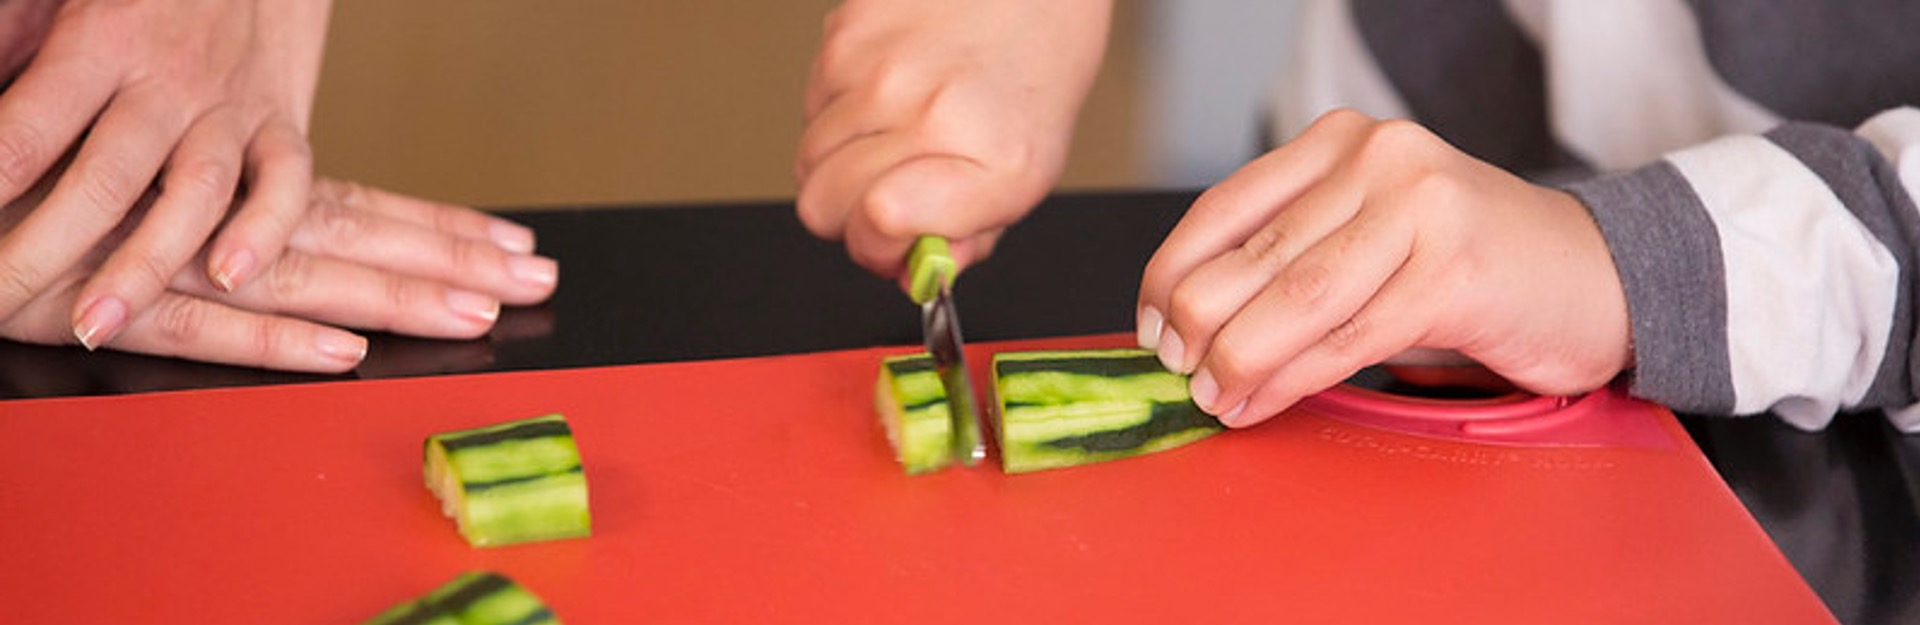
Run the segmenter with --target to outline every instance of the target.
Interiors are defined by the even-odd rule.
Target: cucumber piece
[[[362,625],[559,625],[559,621],[552,611],[534,594],[502,575],[486,571],[472,571],[461,574],[453,580],[419,598],[396,605],[367,621]]]
[[[1165,369],[1153,352],[1139,349],[1008,352],[994,355],[993,380],[996,398],[995,423],[1003,469],[1012,474],[1112,460],[1173,448],[1202,439],[1225,429],[1216,419],[1200,410],[1191,400],[1187,377]]]
[[[953,449],[953,433],[947,396],[932,357],[924,352],[883,358],[876,390],[875,405],[897,460],[908,475],[918,475],[946,467],[958,460]]]
[[[426,439],[424,470],[426,485],[441,502],[443,513],[455,520],[462,536],[474,547],[486,547],[590,535],[591,527],[587,485],[579,453],[564,416],[554,414],[467,430],[436,434]]]

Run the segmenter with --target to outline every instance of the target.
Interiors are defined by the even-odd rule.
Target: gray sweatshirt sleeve
[[[1920,221],[1902,165],[1920,179],[1920,164],[1900,158],[1920,144],[1920,111],[1906,107],[1879,115],[1855,131],[1812,123],[1786,123],[1760,136],[1729,137],[1678,151],[1639,169],[1571,184],[1566,188],[1588,206],[1608,243],[1628,298],[1636,360],[1632,392],[1684,411],[1712,414],[1750,414],[1769,411],[1802,428],[1822,428],[1838,409],[1883,408],[1905,430],[1920,424],[1904,416],[1916,402],[1913,301]]]

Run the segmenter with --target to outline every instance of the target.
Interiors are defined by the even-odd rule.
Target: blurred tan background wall
[[[312,128],[318,171],[434,198],[486,207],[522,207],[792,198],[791,158],[801,129],[800,96],[831,0],[338,0]],[[1141,180],[1140,20],[1136,2],[1122,0],[1104,70],[1084,110],[1063,188],[1134,187]]]

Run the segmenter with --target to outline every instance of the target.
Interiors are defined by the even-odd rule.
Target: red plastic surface
[[[1627,400],[1609,405],[1623,417],[1652,420],[1672,444],[1656,447],[1488,445],[1397,433],[1300,410],[1172,451],[1098,465],[1007,477],[991,466],[910,478],[899,473],[869,406],[878,358],[900,348],[757,359],[0,403],[0,620],[9,623],[355,623],[473,567],[503,571],[541,595],[570,624],[616,623],[1437,622],[1824,622],[1832,619],[1664,410]],[[421,441],[428,433],[560,411],[573,423],[591,484],[594,537],[481,551],[466,546],[420,481]],[[970,346],[979,381],[992,350],[1118,345],[1122,336]]]

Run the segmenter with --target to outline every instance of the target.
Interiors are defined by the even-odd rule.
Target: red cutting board
[[[1009,476],[990,466],[909,478],[898,471],[870,406],[878,358],[899,348],[737,360],[0,403],[0,621],[11,623],[354,623],[475,567],[502,571],[538,593],[567,623],[935,623],[1828,622],[1832,618],[1665,411],[1637,403],[1622,418],[1651,420],[1667,439],[1655,445],[1576,447],[1473,443],[1383,431],[1299,409],[1250,430],[1230,432],[1164,453],[1085,467]],[[572,421],[591,485],[594,537],[489,550],[468,548],[420,481],[421,441],[427,434],[558,411]],[[1121,344],[1112,336],[971,346],[977,381],[993,350]]]

